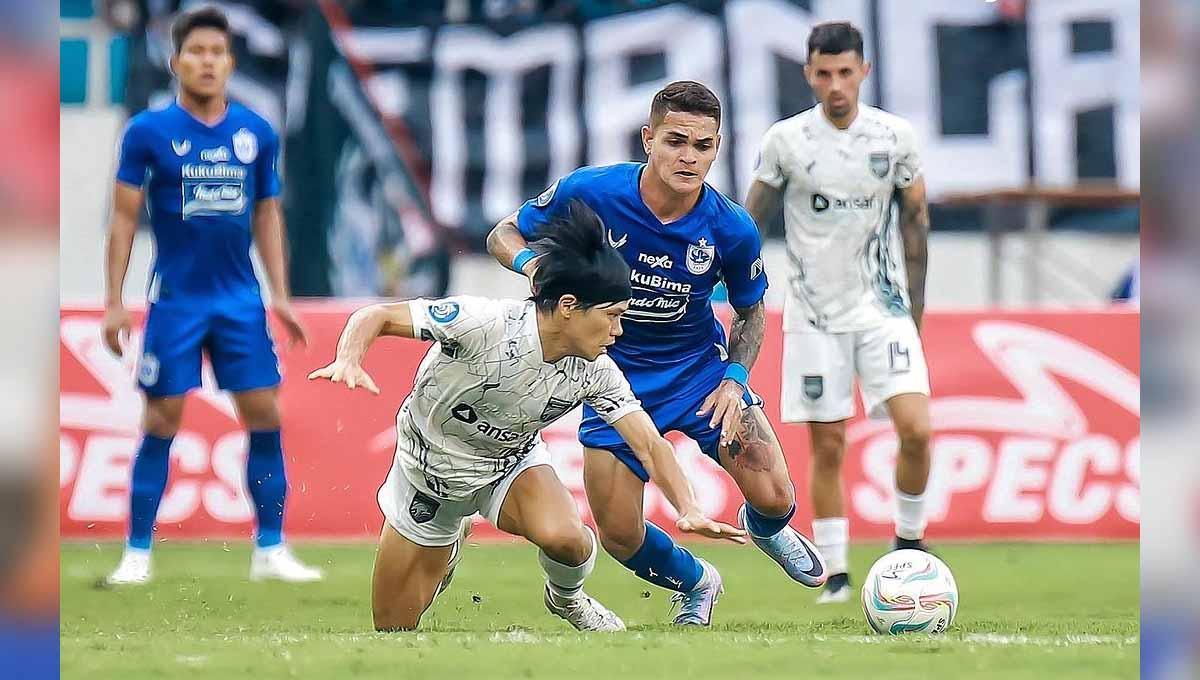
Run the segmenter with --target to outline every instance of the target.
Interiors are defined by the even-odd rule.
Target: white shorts
[[[520,474],[532,467],[551,464],[549,453],[544,443],[540,443],[505,476],[477,490],[468,498],[456,501],[439,498],[416,487],[405,474],[398,459],[394,460],[392,468],[377,494],[378,504],[388,524],[404,537],[423,547],[443,547],[451,545],[459,538],[461,520],[479,513],[497,527],[501,509],[511,486]]]
[[[812,330],[785,333],[782,361],[781,414],[783,422],[835,422],[853,417],[855,413],[854,380],[857,374],[866,410],[871,418],[886,418],[886,401],[899,394],[914,393],[930,395],[927,367],[919,335],[911,317],[888,317],[883,325],[869,330],[841,333],[828,333]]]

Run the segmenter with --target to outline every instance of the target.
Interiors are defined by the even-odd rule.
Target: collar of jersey
[[[198,118],[184,107],[181,104],[177,97],[174,102],[174,106],[188,118],[195,123],[208,130],[214,130],[220,127],[227,120],[233,104],[227,101],[227,105],[225,110],[221,116],[214,123],[209,124]]]
[[[679,218],[668,223],[663,223],[645,202],[640,192],[640,178],[647,165],[646,163],[638,163],[636,172],[632,174],[633,190],[634,194],[637,198],[637,204],[660,228],[672,230],[677,228],[677,225],[685,224],[699,214],[704,206],[709,188],[706,182],[702,183],[702,188],[696,203],[691,210]]]
[[[815,108],[816,115],[825,127],[829,130],[838,133],[842,133],[849,132],[855,128],[864,117],[865,107],[860,101],[858,112],[854,119],[846,129],[838,128],[826,115],[821,104],[819,102]]]

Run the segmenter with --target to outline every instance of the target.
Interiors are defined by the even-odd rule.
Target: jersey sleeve
[[[517,222],[519,230],[526,239],[533,239],[538,231],[563,211],[572,198],[577,197],[581,183],[580,171],[576,170],[556,181],[536,197],[525,202],[518,211]]]
[[[148,130],[135,118],[129,122],[123,134],[120,146],[116,176],[118,181],[138,188],[142,187],[152,160]]]
[[[768,287],[768,283],[761,251],[761,237],[755,224],[748,214],[738,213],[737,218],[738,224],[737,235],[721,253],[723,278],[728,292],[730,305],[738,308],[749,307],[761,301]]]
[[[589,378],[585,389],[584,402],[596,411],[606,423],[612,424],[629,413],[642,410],[641,402],[635,397],[627,380],[609,356],[602,355],[592,363]]]
[[[279,138],[275,131],[269,128],[264,138],[261,151],[256,161],[256,184],[258,191],[257,201],[272,198],[280,194],[281,184],[277,167],[280,148]]]
[[[904,123],[897,131],[897,155],[895,163],[894,180],[895,186],[901,189],[905,189],[912,185],[921,174],[922,170],[921,160],[917,149],[915,135],[911,125]]]
[[[461,349],[466,357],[481,352],[489,346],[496,335],[503,332],[503,325],[497,310],[499,303],[480,298],[465,296],[457,296],[431,300],[420,298],[408,301],[415,336],[421,340],[440,343],[453,351]]]
[[[779,127],[776,123],[764,135],[760,145],[760,149],[753,173],[753,179],[777,189],[782,188],[787,179],[783,161],[782,136],[779,131]]]

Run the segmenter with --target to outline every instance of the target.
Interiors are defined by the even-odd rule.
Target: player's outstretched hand
[[[742,529],[713,520],[698,512],[694,512],[681,517],[676,522],[677,528],[681,531],[701,535],[709,538],[729,540],[736,543],[742,544],[746,543],[746,532]]]
[[[361,387],[376,395],[381,392],[372,379],[359,364],[341,359],[337,359],[325,367],[313,371],[308,376],[308,380],[327,379],[335,383],[343,383],[351,390]]]
[[[305,330],[289,301],[285,300],[273,300],[271,304],[272,311],[278,320],[284,325],[289,337],[289,347],[299,344],[307,348],[308,343]]]
[[[128,337],[131,331],[132,323],[128,312],[122,305],[106,307],[102,325],[103,338],[106,346],[116,357],[121,357],[123,353],[122,346],[122,337]]]
[[[742,399],[745,388],[732,379],[725,379],[720,384],[705,400],[696,415],[701,417],[712,413],[709,424],[710,428],[721,426],[720,445],[725,446],[735,439],[739,432],[741,411],[743,404]]]

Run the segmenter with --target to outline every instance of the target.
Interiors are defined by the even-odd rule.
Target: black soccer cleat
[[[817,604],[831,604],[849,602],[852,597],[853,589],[851,586],[849,577],[847,573],[831,574],[826,582],[822,593],[817,600]]]
[[[923,539],[906,539],[896,536],[892,546],[893,550],[901,550],[908,549],[917,550],[933,554]]]

